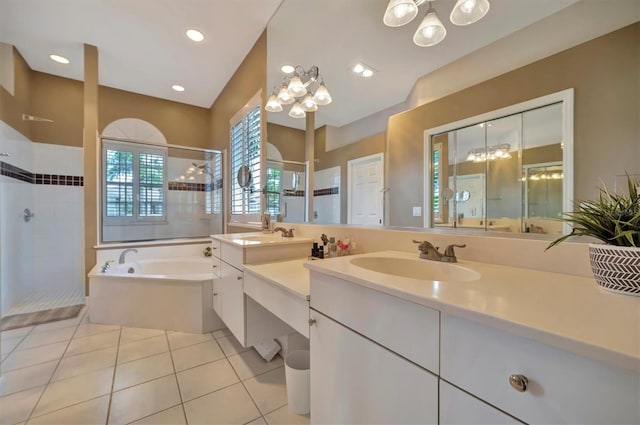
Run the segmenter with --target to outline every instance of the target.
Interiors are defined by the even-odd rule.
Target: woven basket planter
[[[624,247],[600,244],[589,244],[589,254],[592,271],[595,279],[602,288],[613,292],[636,296],[640,296],[640,248],[632,247]]]

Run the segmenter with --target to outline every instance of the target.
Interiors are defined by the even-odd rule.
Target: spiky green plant
[[[564,241],[571,236],[590,236],[598,239],[609,245],[633,247],[640,247],[640,197],[638,192],[639,180],[634,179],[627,174],[628,194],[620,194],[610,193],[606,187],[600,189],[599,199],[579,202],[576,211],[564,213],[562,220],[572,224],[572,231],[568,234],[561,237],[552,242],[546,249],[550,248]]]

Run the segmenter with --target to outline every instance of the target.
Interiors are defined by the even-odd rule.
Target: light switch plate
[[[422,216],[422,207],[418,206],[414,206],[413,209],[413,215],[414,217],[418,217]]]

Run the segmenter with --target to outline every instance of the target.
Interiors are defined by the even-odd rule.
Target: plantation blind
[[[261,212],[262,171],[261,166],[261,109],[260,96],[255,96],[250,103],[251,107],[246,107],[232,119],[230,130],[230,212],[232,221],[245,222],[256,219]],[[243,166],[247,166],[252,174],[249,186],[244,188],[239,185],[237,179],[238,170]]]
[[[106,225],[117,225],[137,223],[147,221],[161,221],[166,219],[166,193],[167,153],[166,148],[156,147],[129,142],[109,140],[104,139],[103,144],[103,218]]]

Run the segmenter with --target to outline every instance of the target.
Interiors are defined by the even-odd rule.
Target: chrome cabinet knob
[[[213,293],[213,296],[217,296],[219,294],[217,293]]]
[[[313,326],[316,322],[316,320],[312,318],[311,317],[308,321],[309,326]]]
[[[527,390],[528,386],[528,381],[527,377],[521,374],[513,374],[509,376],[509,382],[512,387],[517,391],[520,392],[524,392]]]
[[[241,280],[244,278],[241,276],[237,276],[237,280]]]

